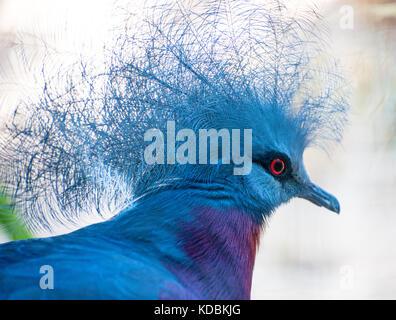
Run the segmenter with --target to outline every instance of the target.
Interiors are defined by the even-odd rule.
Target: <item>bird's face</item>
[[[302,156],[298,156],[291,154],[284,150],[277,150],[269,148],[262,148],[261,152],[254,154],[252,161],[252,169],[251,173],[246,179],[247,189],[255,199],[262,203],[267,212],[272,210],[281,204],[286,202],[292,198],[297,197],[303,198],[310,201],[318,206],[322,206],[334,212],[339,213],[340,207],[336,198],[313,183],[312,183],[305,170],[302,160]]]
[[[271,114],[261,117],[261,121],[254,121],[252,126],[253,132],[252,157],[252,169],[249,175],[241,178],[244,191],[244,197],[251,199],[252,205],[259,205],[264,212],[271,212],[281,204],[286,202],[295,197],[303,198],[319,206],[322,206],[334,212],[339,213],[340,207],[336,198],[311,182],[303,163],[303,154],[306,144],[306,139],[303,134],[301,127],[293,118],[287,119],[281,114]],[[256,116],[256,120],[260,118]]]

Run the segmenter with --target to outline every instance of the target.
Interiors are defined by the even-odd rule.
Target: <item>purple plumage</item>
[[[235,209],[222,210],[204,207],[199,207],[192,210],[192,223],[183,223],[179,226],[180,230],[181,247],[191,263],[184,265],[169,265],[169,269],[177,276],[178,281],[182,282],[184,287],[178,287],[170,283],[166,291],[160,295],[160,298],[197,298],[249,299],[250,295],[254,262],[261,228],[259,224],[253,222],[249,215]]]

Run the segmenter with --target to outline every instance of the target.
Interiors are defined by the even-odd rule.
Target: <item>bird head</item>
[[[228,183],[234,190],[233,194],[239,206],[256,215],[258,219],[269,215],[280,205],[296,197],[305,199],[318,206],[323,207],[338,214],[340,210],[339,202],[335,197],[312,182],[304,166],[303,157],[304,151],[313,143],[312,136],[314,132],[311,126],[306,126],[306,119],[299,108],[294,113],[292,106],[279,103],[273,103],[262,104],[250,101],[233,106],[232,111],[205,113],[206,119],[200,122],[208,126],[221,126],[231,132],[233,128],[237,128],[241,133],[246,129],[251,131],[252,137],[251,141],[244,140],[243,134],[240,138],[240,150],[236,151],[245,158],[244,164],[236,164],[231,154],[231,167],[222,163],[222,144],[218,146],[219,161],[220,165],[211,170],[206,166],[192,172],[202,181],[202,177],[208,181],[219,183]],[[246,171],[241,170],[241,174],[235,174],[235,168],[242,168]],[[251,153],[245,146],[251,142]],[[181,170],[191,172],[189,169],[184,168]],[[312,117],[311,122],[315,122]],[[215,128],[219,131],[220,127]]]
[[[338,201],[335,197],[312,182],[304,166],[303,155],[307,145],[307,133],[301,126],[301,119],[295,115],[286,115],[281,108],[275,107],[255,115],[251,123],[253,137],[252,142],[252,165],[250,173],[245,176],[240,176],[240,191],[245,199],[251,199],[251,204],[255,206],[259,205],[264,212],[270,213],[277,207],[295,197],[302,198],[336,213],[340,213],[340,206]]]
[[[192,173],[199,179],[226,179],[232,182],[239,205],[262,216],[269,215],[277,207],[295,197],[300,197],[339,214],[340,206],[336,198],[312,182],[303,163],[303,152],[310,147],[327,147],[329,142],[338,142],[341,138],[349,102],[345,82],[340,74],[336,60],[326,53],[320,18],[314,13],[310,19],[297,16],[290,17],[286,8],[278,6],[276,10],[260,7],[247,8],[244,4],[224,9],[213,16],[211,11],[206,14],[193,15],[196,26],[190,30],[183,19],[159,25],[158,29],[172,27],[171,38],[167,32],[166,44],[159,46],[162,50],[159,54],[167,57],[167,67],[158,71],[150,69],[155,75],[155,79],[172,79],[172,84],[165,89],[177,87],[177,99],[168,95],[166,99],[169,105],[181,105],[174,110],[182,111],[179,115],[181,126],[210,129],[247,129],[252,131],[251,166],[246,175],[236,175],[226,166],[220,166],[215,170],[205,167],[191,171],[184,166],[181,171]],[[184,70],[178,74],[177,82],[173,80],[177,68]],[[241,137],[241,155],[245,145]],[[169,38],[176,39],[176,33],[179,37],[170,44]],[[205,49],[200,40],[205,38]],[[217,21],[209,23],[215,15]],[[149,43],[160,41],[156,35],[155,40]]]

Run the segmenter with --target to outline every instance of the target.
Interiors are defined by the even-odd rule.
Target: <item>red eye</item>
[[[284,172],[285,168],[285,162],[282,160],[278,158],[272,160],[270,165],[270,169],[273,174],[277,176],[282,174]]]

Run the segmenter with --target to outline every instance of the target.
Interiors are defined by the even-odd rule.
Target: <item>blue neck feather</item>
[[[250,293],[253,267],[260,230],[260,224],[254,222],[250,215],[238,209],[232,200],[223,196],[219,198],[219,192],[214,191],[206,193],[201,190],[189,189],[185,190],[170,190],[164,191],[152,197],[143,198],[137,202],[133,208],[126,210],[113,219],[106,223],[109,233],[125,242],[130,242],[136,249],[136,243],[143,241],[153,256],[175,276],[176,281],[169,281],[165,283],[158,297],[164,299],[184,298],[229,299],[249,299]]]

